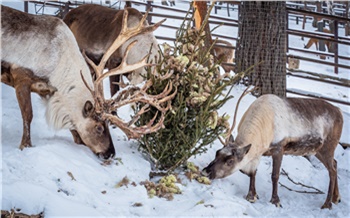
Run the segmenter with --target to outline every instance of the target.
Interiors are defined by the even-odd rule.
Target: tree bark
[[[250,67],[252,71],[247,77],[247,83],[257,86],[257,90],[254,94],[258,96],[264,94],[272,93],[282,97],[286,96],[286,6],[285,2],[275,1],[267,2],[245,1],[241,3],[239,13],[239,38],[237,42],[236,58],[237,72],[247,71]]]
[[[207,2],[205,1],[195,1],[193,2],[193,6],[195,9],[195,17],[194,15],[195,21],[195,26],[198,31],[202,26],[203,24],[203,22],[208,12]],[[206,23],[204,28],[205,34],[206,32],[205,42],[205,46],[208,47],[212,44],[212,40],[209,23]]]

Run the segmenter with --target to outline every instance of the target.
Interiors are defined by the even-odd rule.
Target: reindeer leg
[[[112,75],[114,76],[110,76],[109,80],[110,84],[110,92],[111,96],[112,96],[117,93],[120,89],[119,85],[118,83],[120,82],[122,75]],[[118,52],[115,52],[107,62],[106,67],[106,68],[111,69],[115,68],[119,66],[122,60],[122,59],[118,57]]]
[[[246,165],[250,167],[244,168],[240,171],[250,177],[250,182],[249,189],[248,193],[246,197],[246,200],[252,203],[256,202],[257,198],[258,200],[259,198],[256,192],[255,184],[255,180],[257,169],[257,167],[260,161],[260,158],[257,158]]]
[[[280,205],[280,200],[278,194],[278,182],[279,178],[280,170],[283,154],[282,150],[278,148],[272,153],[273,165],[272,176],[271,176],[273,187],[272,193],[272,197],[270,201],[272,203],[278,207],[282,207],[281,203]]]
[[[256,202],[257,198],[258,200],[259,198],[256,192],[255,183],[255,178],[257,170],[255,170],[255,171],[249,174],[247,174],[250,178],[250,182],[249,189],[248,193],[246,197],[246,200],[252,203]]]
[[[341,198],[338,187],[338,180],[336,175],[335,180],[335,185],[333,195],[332,202],[336,204],[339,204],[337,203],[341,202]],[[337,171],[337,162],[336,160],[332,160],[334,161],[334,167]]]
[[[23,123],[23,133],[20,148],[22,150],[27,147],[32,147],[31,139],[30,134],[30,127],[33,116],[32,110],[31,97],[31,80],[25,77],[21,80],[21,76],[18,76],[23,69],[15,69],[12,73],[14,81],[14,87],[15,89],[18,102],[21,112]]]
[[[327,208],[330,209],[332,208],[332,204],[333,194],[335,191],[337,175],[337,171],[334,164],[335,163],[333,159],[333,154],[329,154],[330,151],[325,152],[323,149],[322,150],[317,153],[316,156],[324,165],[327,169],[328,170],[330,179],[328,192],[327,197],[325,202],[322,206],[321,209]],[[327,157],[322,156],[322,154],[327,154]],[[337,199],[340,196],[336,196]],[[327,158],[328,156],[332,158]]]

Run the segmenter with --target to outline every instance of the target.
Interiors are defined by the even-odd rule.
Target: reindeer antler
[[[232,125],[230,129],[226,134],[226,138],[225,136],[224,141],[220,136],[219,138],[220,142],[225,146],[227,146],[229,141],[229,138],[233,131],[235,127],[236,123],[237,114],[239,105],[244,96],[245,96],[250,93],[256,89],[256,87],[254,87],[249,90],[247,90],[251,87],[249,85],[244,91],[239,98],[237,102],[233,119],[233,121]]]
[[[107,120],[121,129],[126,134],[129,139],[136,139],[141,137],[142,135],[154,132],[163,127],[163,122],[165,118],[165,113],[171,108],[171,100],[175,95],[177,90],[170,94],[173,90],[173,86],[170,81],[163,92],[157,95],[151,95],[147,94],[147,89],[153,85],[152,80],[146,81],[142,88],[131,86],[121,91],[115,96],[107,100],[104,98],[103,87],[103,79],[115,75],[119,75],[136,70],[136,69],[147,66],[152,66],[147,63],[148,54],[141,60],[133,64],[127,64],[126,59],[131,48],[135,45],[136,41],[129,44],[126,50],[121,63],[117,68],[111,69],[107,72],[103,72],[106,64],[111,55],[122,45],[131,38],[138,35],[154,31],[156,29],[165,21],[165,19],[153,25],[146,26],[145,22],[148,12],[144,15],[139,23],[136,27],[128,28],[127,25],[128,11],[124,10],[122,29],[119,35],[108,49],[97,66],[85,55],[84,55],[87,61],[96,73],[96,79],[94,83],[94,89],[90,90],[95,98],[95,110],[103,120]],[[133,103],[142,103],[142,107],[132,118],[128,123],[116,115],[116,112],[120,107]],[[150,107],[155,107],[158,111],[152,119],[145,125],[138,127],[134,125],[138,120],[142,114],[148,111]],[[160,111],[160,118],[158,114]]]

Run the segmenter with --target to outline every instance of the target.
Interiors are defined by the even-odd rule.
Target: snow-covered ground
[[[343,200],[338,205],[334,205],[332,210],[320,210],[327,194],[314,194],[296,193],[279,186],[279,194],[283,208],[277,208],[269,202],[272,191],[271,177],[272,165],[271,157],[263,157],[258,168],[256,184],[259,200],[252,204],[244,199],[248,191],[249,177],[238,172],[226,178],[213,181],[211,185],[204,185],[194,181],[190,182],[183,174],[178,175],[182,180],[182,184],[178,184],[182,192],[171,201],[161,198],[149,198],[145,188],[139,183],[149,179],[150,165],[138,150],[138,145],[133,141],[127,141],[123,133],[116,129],[111,129],[112,136],[116,151],[116,157],[120,160],[114,160],[113,164],[106,166],[101,165],[101,161],[86,147],[75,144],[68,130],[55,131],[48,127],[44,118],[45,110],[40,99],[36,94],[32,94],[34,118],[32,124],[32,141],[35,147],[22,150],[18,149],[22,134],[22,119],[13,88],[1,84],[2,99],[1,118],[1,181],[0,192],[2,197],[0,204],[2,210],[19,209],[22,213],[37,214],[43,211],[46,217],[71,216],[107,216],[126,217],[137,216],[168,217],[175,216],[190,217],[213,216],[252,217],[349,217],[350,211],[350,149],[345,150],[339,145],[336,150],[335,157],[338,163],[338,173],[339,189]],[[302,157],[284,156],[282,166],[292,179],[298,182],[315,187],[327,193],[329,180],[328,173],[324,166],[314,158],[309,161]],[[216,150],[223,146],[217,140],[206,153],[190,159],[202,169],[214,158]],[[237,99],[246,87],[238,86],[233,89],[232,93],[235,97],[222,108],[221,113],[225,112],[232,115]],[[339,90],[334,87],[321,87],[317,87],[317,91],[335,97],[346,94],[349,99],[349,89]],[[343,107],[345,123],[342,139],[349,144],[349,108]],[[238,114],[239,119],[255,98],[247,95],[241,102]],[[309,81],[289,79],[288,86],[297,88],[314,86]],[[304,187],[294,185],[282,174],[279,182],[293,189],[311,191]],[[131,182],[135,182],[136,186],[132,185],[115,187],[126,175]],[[298,46],[303,43],[296,38],[291,42]],[[350,55],[349,51],[344,50],[343,56]],[[349,78],[345,71],[339,73],[345,77]],[[318,69],[317,65],[309,68]]]

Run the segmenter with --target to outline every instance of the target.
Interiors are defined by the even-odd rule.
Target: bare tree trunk
[[[269,93],[284,97],[286,93],[286,6],[285,2],[278,1],[264,2],[243,1],[240,6],[239,17],[239,38],[237,42],[236,58],[237,72],[247,71],[250,67],[252,69],[252,73],[248,75],[247,83],[257,86],[258,90],[254,94],[258,96],[260,95]]]
[[[202,27],[203,23],[203,21],[205,18],[208,12],[207,2],[205,1],[195,1],[193,2],[193,6],[196,10],[195,11],[195,26],[198,30]],[[208,22],[204,28],[206,35],[205,42],[205,46],[208,47],[212,44],[212,39],[209,24]]]

